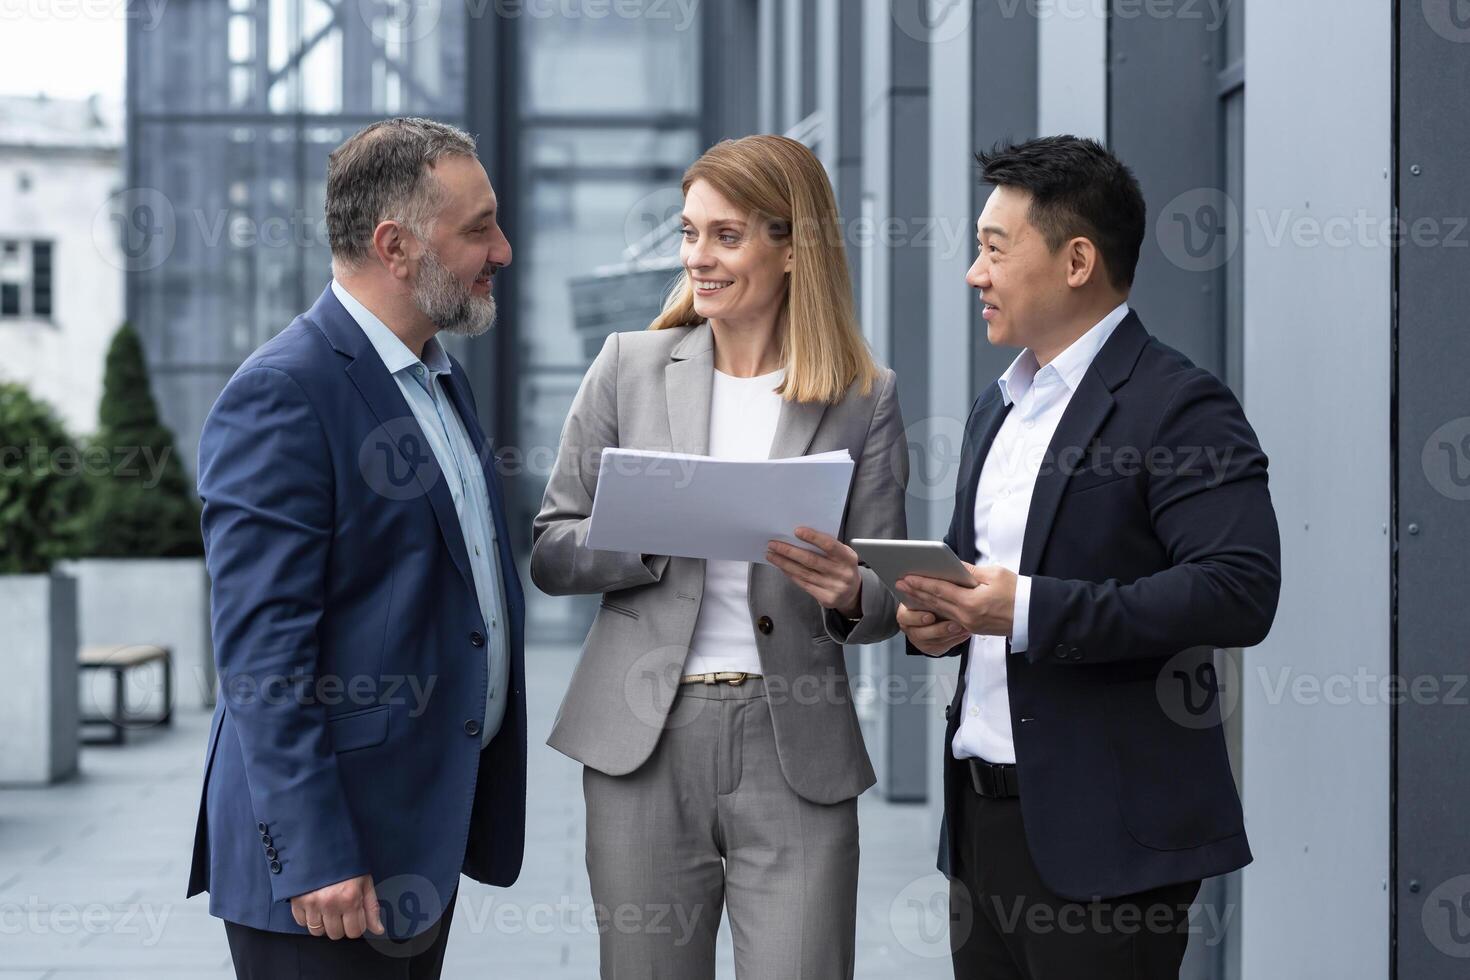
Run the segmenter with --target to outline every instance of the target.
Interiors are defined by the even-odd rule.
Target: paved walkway
[[[0,791],[0,977],[30,980],[153,980],[232,977],[223,929],[207,912],[207,897],[183,900],[209,717],[200,711],[178,714],[174,728],[137,731],[124,748],[84,747],[81,775],[54,788]],[[575,651],[566,647],[529,650],[531,765],[526,863],[519,882],[510,889],[488,888],[463,878],[444,977],[549,980],[596,978],[597,941],[585,877],[579,766],[543,745]],[[935,830],[924,807],[889,805],[871,792],[861,799],[862,857],[858,935],[858,978],[917,980],[950,977],[941,923],[933,913],[939,877],[931,872]],[[728,926],[721,925],[721,978],[733,978]]]

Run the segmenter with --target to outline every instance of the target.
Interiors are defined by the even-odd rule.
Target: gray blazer
[[[714,365],[713,330],[705,325],[610,335],[580,386],[563,430],[558,456],[534,527],[530,571],[536,586],[552,595],[601,593],[603,597],[547,744],[584,764],[609,775],[626,775],[645,763],[658,741],[688,652],[704,587],[705,560],[593,550],[585,545],[601,454],[605,446],[707,454]],[[853,798],[875,782],[851,697],[841,644],[880,642],[897,632],[895,601],[871,570],[863,567],[862,617],[854,623],[820,605],[771,565],[752,563],[748,587],[749,607],[784,777],[795,792],[814,803],[829,804]],[[904,538],[908,453],[892,370],[886,369],[866,396],[851,388],[837,405],[783,402],[770,458],[785,458],[847,448],[856,464],[840,537]]]

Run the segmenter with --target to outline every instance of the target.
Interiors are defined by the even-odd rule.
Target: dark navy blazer
[[[255,928],[304,934],[291,915],[288,898],[362,874],[372,874],[391,936],[414,936],[437,920],[463,873],[478,881],[507,886],[518,877],[523,855],[526,772],[524,602],[509,541],[502,487],[461,366],[454,362],[446,387],[483,463],[497,534],[510,623],[510,689],[504,723],[482,752],[479,730],[488,690],[485,630],[453,501],[409,406],[366,335],[328,287],[312,308],[245,360],[212,407],[200,439],[199,480],[207,568],[212,580],[212,627],[220,690],[209,739],[188,895],[209,890],[211,914]]]
[[[1008,656],[1008,687],[1025,835],[1038,871],[1051,890],[1071,899],[1109,898],[1235,870],[1252,860],[1221,727],[1219,688],[1211,660],[1212,649],[1253,646],[1265,639],[1274,617],[1280,588],[1279,535],[1268,487],[1266,457],[1234,394],[1220,381],[1150,335],[1131,311],[1101,348],[1064,411],[1038,477],[1026,525],[1018,574],[1032,576],[1028,650]],[[980,471],[1008,408],[994,383],[977,399],[968,420],[948,544],[965,561],[976,561],[973,515]],[[945,653],[961,656],[959,689],[946,711],[944,758],[946,814],[955,813],[956,792],[973,792],[968,768],[954,760],[950,747],[961,719],[969,642]],[[967,832],[947,817],[941,835],[939,868],[949,875],[955,835]]]

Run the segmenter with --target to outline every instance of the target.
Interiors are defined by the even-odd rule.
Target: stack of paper
[[[610,448],[603,452],[587,541],[591,548],[623,552],[764,563],[768,542],[775,538],[813,550],[792,535],[799,525],[838,535],[855,464],[846,450],[801,457],[752,461],[725,460],[707,456]]]

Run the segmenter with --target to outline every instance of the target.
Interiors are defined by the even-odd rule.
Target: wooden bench
[[[79,666],[84,673],[111,672],[113,676],[113,707],[110,714],[84,714],[81,719],[82,726],[108,725],[111,730],[107,736],[82,736],[84,744],[123,744],[126,728],[159,725],[171,725],[173,698],[173,670],[171,650],[167,647],[150,644],[92,645],[83,647],[79,654]],[[160,714],[154,717],[129,716],[127,711],[125,678],[129,670],[160,662],[164,675],[163,706]]]

